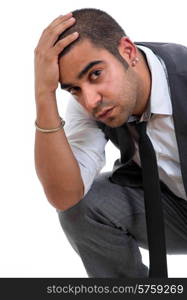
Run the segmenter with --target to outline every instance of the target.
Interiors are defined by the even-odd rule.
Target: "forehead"
[[[66,77],[72,76],[79,73],[87,64],[93,61],[103,60],[104,62],[111,61],[112,54],[109,53],[106,49],[102,48],[95,47],[91,42],[87,40],[83,40],[72,48],[70,51],[60,58],[59,62],[60,74],[61,79],[66,80]]]

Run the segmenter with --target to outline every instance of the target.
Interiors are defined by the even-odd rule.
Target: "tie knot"
[[[146,130],[147,122],[145,121],[140,122],[134,121],[136,122],[132,122],[128,123],[128,127],[130,132],[133,137],[137,142],[141,140],[146,137]]]
[[[144,122],[135,123],[135,127],[137,130],[140,136],[140,137],[146,135],[146,130],[147,122],[146,121],[142,121]]]

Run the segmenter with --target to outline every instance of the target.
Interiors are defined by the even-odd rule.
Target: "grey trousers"
[[[145,215],[143,190],[139,188],[124,187],[110,182],[108,178],[112,173],[108,172],[106,173],[101,173],[95,180],[90,190],[83,199],[75,205],[64,211],[57,210],[61,226],[73,248],[80,256],[89,277],[100,278],[144,278],[148,277],[148,268],[142,263],[142,259],[139,247],[148,249],[147,242],[146,222]],[[167,254],[187,254],[187,201],[177,197],[170,192],[165,185],[162,184],[162,198],[164,214]]]

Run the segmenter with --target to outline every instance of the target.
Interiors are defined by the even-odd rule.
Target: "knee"
[[[90,224],[88,224],[88,220],[87,216],[88,216],[92,217],[97,210],[101,203],[104,199],[105,195],[103,193],[104,186],[106,185],[106,181],[108,180],[109,172],[105,173],[103,173],[98,176],[94,181],[90,189],[86,195],[77,203],[73,206],[64,211],[58,210],[57,210],[60,222],[61,225],[64,231],[70,235],[76,237],[81,237],[85,234],[87,230],[84,230],[89,226],[90,228]]]
[[[64,211],[58,210],[57,211],[60,223],[61,226],[66,235],[73,237],[77,237],[82,232],[83,232],[83,223],[84,218],[83,216],[84,212],[84,208],[82,204],[82,198],[80,201],[73,206]]]
[[[87,211],[89,210],[89,205],[92,199],[91,193],[88,192],[80,201],[71,207],[63,211],[61,210],[57,210],[58,215],[61,226],[66,235],[71,236],[71,238],[76,239],[80,238],[82,239],[84,232],[85,234],[85,229],[87,225],[87,220],[85,216],[87,215]]]

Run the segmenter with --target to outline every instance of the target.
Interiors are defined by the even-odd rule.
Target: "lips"
[[[97,115],[96,116],[97,119],[106,118],[113,109],[115,107],[110,107],[112,108],[108,108],[104,110]]]

